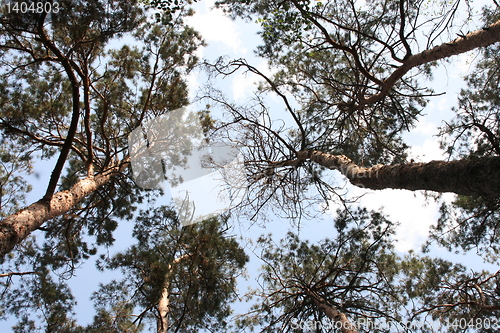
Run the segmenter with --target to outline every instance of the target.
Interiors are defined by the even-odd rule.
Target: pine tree
[[[500,22],[493,18],[481,29],[464,34],[445,22],[457,21],[466,29],[467,20],[458,21],[459,2],[424,4],[420,1],[374,1],[361,5],[353,1],[255,1],[225,0],[216,3],[235,17],[251,18],[261,24],[262,45],[256,51],[278,70],[273,76],[266,75],[244,60],[219,61],[212,65],[213,72],[225,76],[241,70],[258,75],[262,82],[253,100],[245,105],[232,104],[216,94],[208,98],[232,117],[221,129],[220,133],[246,147],[247,165],[252,196],[248,203],[250,212],[263,211],[264,204],[276,207],[285,207],[287,216],[299,217],[305,211],[299,206],[315,192],[313,199],[328,200],[338,188],[331,170],[339,171],[353,186],[371,189],[388,189],[425,190],[494,199],[500,195],[500,156],[493,150],[487,155],[424,163],[407,161],[408,144],[402,140],[402,133],[411,130],[417,123],[428,100],[435,94],[428,89],[420,87],[418,80],[430,76],[438,62],[471,50],[492,47],[499,41]],[[268,95],[278,96],[283,103],[287,119],[284,124],[273,117],[275,111],[267,106],[265,100]],[[491,135],[495,124],[486,124]],[[488,141],[495,140],[490,134]],[[224,127],[231,126],[232,132]]]
[[[143,121],[188,104],[185,77],[195,66],[197,59],[193,53],[202,43],[200,36],[181,21],[187,12],[181,11],[167,24],[153,24],[145,15],[142,7],[134,1],[95,1],[83,2],[59,1],[60,10],[49,17],[43,14],[30,16],[6,15],[1,18],[1,62],[7,66],[0,79],[1,98],[0,126],[4,138],[14,145],[35,147],[21,163],[31,163],[38,158],[56,157],[44,196],[38,201],[5,217],[0,223],[0,253],[4,255],[36,229],[42,227],[48,234],[66,224],[80,231],[87,229],[90,234],[98,236],[97,244],[113,242],[110,233],[116,226],[113,216],[120,218],[131,215],[135,203],[143,197],[130,179],[127,135]],[[112,48],[118,39],[127,36],[137,45]],[[56,217],[56,222],[42,225]],[[20,180],[14,179],[14,183],[23,186]]]
[[[132,327],[143,325],[156,328],[156,332],[185,332],[203,329],[220,332],[227,332],[227,318],[231,312],[229,305],[235,298],[236,278],[241,275],[248,258],[237,242],[228,233],[227,218],[216,218],[181,228],[180,223],[172,210],[165,207],[161,207],[151,211],[142,213],[138,219],[133,233],[138,242],[125,251],[105,260],[100,267],[108,269],[120,269],[126,278],[102,286],[93,296],[100,313],[112,313],[122,321],[134,319]],[[127,309],[134,309],[139,315],[131,317]],[[101,319],[96,318],[96,324]]]
[[[331,237],[314,244],[300,239],[297,234],[290,233],[277,244],[268,236],[261,237],[257,243],[261,251],[260,257],[264,264],[258,279],[260,287],[250,292],[256,303],[250,312],[239,319],[240,328],[258,327],[261,332],[341,332],[345,333],[366,332],[460,332],[467,327],[484,333],[492,330],[499,310],[500,300],[496,287],[499,273],[471,272],[463,265],[411,252],[405,255],[398,254],[394,248],[394,224],[381,213],[362,209],[352,210],[338,210],[334,222],[336,233]]]

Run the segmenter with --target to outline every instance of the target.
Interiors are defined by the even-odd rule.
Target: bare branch
[[[40,272],[32,271],[28,272],[12,272],[4,273],[0,274],[0,278],[3,277],[19,276],[28,275],[33,275],[31,274],[39,275],[43,275]]]

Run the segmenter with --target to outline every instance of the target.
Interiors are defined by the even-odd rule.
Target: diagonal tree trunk
[[[356,105],[352,104],[351,108],[359,110],[363,109],[367,105],[371,105],[385,98],[392,89],[396,82],[412,69],[431,62],[444,59],[470,51],[477,48],[486,47],[500,41],[500,21],[495,22],[489,26],[477,31],[471,32],[452,41],[441,44],[416,54],[412,54],[409,45],[404,41],[407,51],[407,55],[401,65],[393,73],[383,80],[376,78],[367,71],[353,48],[338,41],[333,38],[325,27],[320,24],[319,20],[325,19],[316,13],[309,12],[296,0],[291,1],[302,14],[302,16],[315,25],[321,32],[328,43],[335,49],[351,54],[358,70],[369,79],[380,86],[380,91],[372,96],[360,98]]]
[[[49,201],[40,200],[13,214],[0,221],[0,258],[12,250],[15,246],[26,238],[30,233],[38,228],[45,222],[55,217],[66,213],[91,193],[111,180],[113,176],[123,171],[128,165],[128,160],[120,165],[116,165],[108,170],[93,177],[88,177],[79,181],[68,190],[62,191],[55,193]]]
[[[308,159],[332,170],[338,170],[349,179],[353,185],[371,189],[386,189],[429,190],[439,192],[451,192],[462,195],[500,197],[500,156],[485,157],[474,159],[466,159],[454,161],[433,161],[426,163],[412,163],[393,165],[378,165],[371,167],[362,167],[357,165],[350,159],[343,155],[334,155],[318,151],[317,150],[298,152],[299,160]]]
[[[464,36],[458,38],[453,41],[436,46],[434,48],[426,50],[420,53],[409,56],[400,67],[399,67],[388,77],[382,83],[380,92],[361,101],[359,108],[361,108],[365,105],[369,105],[381,100],[387,95],[397,81],[403,77],[408,71],[421,65],[435,61],[448,58],[454,55],[458,55],[472,50],[478,48],[485,47],[500,41],[500,21],[498,21],[488,27],[477,31],[471,32]]]

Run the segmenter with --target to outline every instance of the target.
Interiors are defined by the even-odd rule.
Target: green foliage
[[[1,138],[7,147],[19,147],[4,155],[3,168],[0,172],[2,188],[2,216],[12,211],[22,203],[23,193],[29,191],[29,186],[20,178],[22,173],[30,173],[33,158],[51,158],[63,147],[76,112],[80,117],[67,162],[66,172],[61,175],[59,190],[68,190],[80,179],[87,177],[89,162],[97,174],[127,156],[127,135],[143,121],[188,104],[185,76],[193,69],[198,60],[194,53],[203,43],[199,34],[183,24],[182,17],[185,13],[180,11],[174,25],[164,26],[149,22],[135,1],[94,1],[86,2],[62,1],[60,12],[52,16],[45,29],[50,32],[50,43],[44,43],[38,28],[17,26],[18,22],[7,18],[1,23],[5,26],[0,36],[3,45],[0,60],[5,67],[0,74],[0,129],[6,134]],[[44,227],[47,243],[46,250],[61,260],[61,265],[69,258],[73,264],[96,253],[96,245],[111,245],[114,240],[112,235],[120,219],[131,218],[137,206],[151,194],[138,190],[126,171],[100,188],[65,215],[47,222]],[[72,64],[73,73],[78,79],[74,82],[57,53]],[[132,45],[116,45],[119,38],[126,34]],[[90,246],[84,238],[88,235],[95,239]],[[73,102],[78,97],[80,108],[75,111]],[[83,83],[88,79],[88,96]],[[19,193],[9,190],[22,189]],[[75,88],[80,94],[74,95]]]
[[[197,32],[184,25],[183,17],[189,13],[184,10],[177,11],[172,24],[160,25],[151,22],[137,1],[63,1],[59,2],[61,10],[42,21],[40,16],[17,17],[5,15],[0,18],[0,125],[2,145],[0,152],[0,213],[2,217],[13,212],[24,204],[25,194],[31,189],[23,176],[29,175],[36,160],[58,157],[66,167],[60,175],[54,169],[56,191],[68,190],[83,178],[99,175],[115,165],[127,160],[128,134],[144,121],[189,104],[185,77],[199,62],[194,53],[203,42]],[[16,314],[20,320],[15,331],[83,332],[84,328],[75,326],[72,316],[74,301],[65,280],[73,276],[79,266],[115,241],[113,234],[119,223],[134,219],[138,205],[152,200],[159,193],[138,189],[126,167],[121,173],[85,198],[64,215],[53,218],[42,226],[36,240],[27,241],[2,261],[4,271],[21,272],[32,271],[38,274],[2,279],[1,315]],[[101,312],[97,325],[86,328],[88,332],[100,332],[114,322],[109,312]],[[116,329],[120,331],[132,321],[124,320]],[[45,167],[53,167],[53,161],[43,161]],[[67,157],[60,152],[69,147]],[[75,140],[68,141],[73,131]]]
[[[437,224],[431,230],[431,239],[446,247],[450,251],[455,250],[457,253],[459,248],[466,252],[473,250],[482,255],[486,261],[494,263],[498,262],[500,235],[498,223],[500,216],[500,203],[498,199],[494,198],[476,198],[472,197],[458,196],[451,204],[443,203],[440,209],[440,217]]]
[[[380,82],[387,78],[409,53],[404,45],[413,42],[413,31],[409,31],[404,38],[400,38],[396,30],[401,24],[399,3],[392,1],[371,1],[360,7],[353,1],[329,1],[320,3],[313,1],[251,1],[227,0],[216,3],[236,16],[256,17],[262,28],[261,35],[263,43],[257,50],[258,55],[267,59],[278,71],[272,78],[274,85],[283,91],[289,91],[299,105],[297,115],[304,129],[303,133],[298,132],[295,141],[305,140],[305,147],[326,151],[345,154],[359,164],[374,165],[380,163],[399,163],[405,161],[407,145],[401,139],[401,133],[412,128],[426,102],[425,96],[431,94],[429,90],[420,88],[411,75],[393,87],[387,97],[371,105],[364,105],[363,99],[380,92]],[[410,1],[405,3],[405,18],[409,23],[418,19],[420,2]],[[272,90],[264,85],[265,92]],[[428,68],[421,71],[427,73]]]
[[[131,327],[142,322],[155,326],[158,312],[157,307],[161,296],[167,291],[170,304],[168,316],[170,325],[169,330],[189,331],[202,328],[224,332],[227,328],[226,318],[231,312],[228,304],[236,298],[234,291],[237,277],[241,274],[248,257],[233,238],[229,237],[225,219],[213,218],[203,222],[181,228],[174,212],[165,206],[145,212],[138,217],[134,232],[137,243],[121,253],[116,254],[111,258],[105,258],[100,265],[101,269],[121,269],[126,279],[101,286],[100,290],[94,294],[93,298],[100,313],[111,313],[120,320],[130,320],[130,310],[134,309],[140,313]]]
[[[171,0],[143,1],[147,6],[164,10],[153,24],[136,1],[60,1],[61,12],[42,23],[42,16],[0,17],[0,123],[2,146],[0,150],[0,216],[4,216],[19,208],[30,188],[23,176],[31,172],[34,157],[53,158],[63,148],[73,119],[78,119],[64,174],[56,179],[59,191],[71,188],[79,179],[102,172],[127,156],[127,135],[143,122],[188,104],[186,76],[197,65],[196,51],[203,43],[199,34],[182,23],[192,1]],[[54,218],[41,227],[42,237],[25,242],[3,262],[6,269],[28,274],[0,279],[1,293],[0,316],[15,315],[19,320],[14,332],[142,332],[159,326],[159,302],[169,296],[168,321],[170,330],[184,332],[204,329],[225,333],[229,328],[230,303],[236,299],[234,288],[248,258],[235,240],[228,236],[225,217],[181,228],[173,211],[165,206],[136,214],[139,205],[156,194],[139,190],[126,170],[60,217]],[[416,30],[425,1],[371,1],[360,7],[355,1],[273,1],[229,0],[216,2],[234,16],[251,18],[261,25],[262,46],[256,51],[279,70],[259,89],[262,94],[270,90],[294,95],[294,105],[287,110],[295,117],[297,128],[281,128],[268,139],[258,134],[262,126],[275,126],[258,97],[255,105],[234,113],[236,122],[245,117],[262,121],[250,124],[242,143],[266,142],[265,162],[291,157],[293,150],[316,149],[346,155],[359,164],[396,163],[405,161],[407,145],[401,140],[401,133],[413,127],[431,91],[420,88],[412,75],[399,80],[382,99],[367,105],[365,99],[380,92],[383,81],[418,48]],[[240,328],[264,327],[263,332],[293,331],[293,320],[326,320],[318,304],[336,308],[354,322],[364,318],[399,322],[430,318],[445,324],[457,318],[495,319],[500,308],[498,274],[468,272],[464,266],[412,253],[402,257],[393,250],[394,224],[378,212],[340,210],[334,222],[336,230],[334,237],[313,245],[290,232],[278,245],[269,237],[259,238],[264,264],[260,278],[262,289],[254,293],[262,298],[253,313],[239,320]],[[488,47],[476,71],[467,77],[469,88],[461,91],[457,116],[443,131],[459,146],[445,142],[451,153],[474,158],[500,153],[498,46]],[[458,197],[453,206],[443,206],[435,235],[458,222],[458,226],[443,237],[433,236],[450,249],[461,245],[465,251],[477,247],[493,261],[498,257],[498,199],[475,199]],[[100,270],[120,270],[124,277],[102,285],[93,297],[96,307],[95,321],[86,327],[77,326],[73,314],[75,301],[65,281],[79,265],[115,242],[114,231],[125,220],[135,220],[134,236],[137,243],[110,258],[101,254]],[[270,175],[281,184],[267,192],[285,194],[278,208],[300,217],[303,211],[295,205],[311,183],[318,183],[321,169],[304,163]],[[199,114],[206,135],[217,126],[208,109]],[[429,22],[453,21],[447,7]],[[431,76],[432,62],[410,74]],[[132,38],[132,42],[115,46],[121,37]],[[440,28],[429,32],[429,45],[433,39]],[[256,198],[269,194],[264,191],[251,193]],[[498,14],[486,11],[489,21]],[[275,134],[286,133],[280,140]],[[448,325],[449,332],[459,331]],[[456,216],[458,206],[462,215]]]
[[[15,284],[10,278],[1,282],[2,292],[2,303],[0,307],[3,317],[10,313],[19,319],[18,324],[13,327],[14,332],[74,332],[73,329],[77,327],[76,321],[73,317],[73,308],[76,303],[71,293],[64,280],[51,274],[50,271],[40,264],[35,264],[37,274],[30,274],[22,276]]]
[[[469,330],[473,330],[477,332],[494,332],[496,328],[489,323],[495,322],[498,315],[500,300],[498,289],[499,281],[498,272],[492,274],[485,271],[477,272],[471,271],[461,264],[453,264],[442,259],[415,255],[411,253],[401,262],[400,285],[402,293],[407,294],[411,302],[420,306],[411,313],[411,319],[422,322],[426,317],[435,321],[434,327],[440,327],[442,331],[451,332],[463,332]]]
[[[25,202],[26,194],[31,191],[32,187],[25,179],[25,176],[33,173],[33,167],[29,149],[25,145],[19,146],[11,142],[5,137],[0,137],[0,217],[4,217],[13,213],[23,206]]]
[[[397,309],[405,302],[395,288],[393,282],[398,272],[396,268],[398,258],[393,252],[391,237],[394,231],[394,225],[377,212],[371,212],[361,209],[353,212],[339,211],[335,223],[337,234],[334,239],[326,239],[317,244],[312,244],[299,238],[296,234],[290,233],[278,244],[273,243],[270,237],[259,238],[259,245],[262,249],[261,258],[265,264],[260,275],[262,290],[255,291],[253,295],[259,295],[262,302],[255,307],[256,315],[245,318],[240,324],[244,326],[258,323],[264,327],[263,332],[274,332],[278,330],[285,332],[295,332],[293,323],[328,320],[325,314],[318,308],[315,297],[320,297],[327,303],[348,315],[351,320],[362,318],[372,318],[401,319]],[[321,329],[317,332],[330,331]]]
[[[200,0],[142,0],[140,1],[148,7],[159,9],[163,12],[155,14],[157,21],[157,23],[162,22],[162,24],[171,24],[175,14],[183,10],[186,6],[198,1]]]
[[[392,237],[395,226],[380,213],[361,209],[354,211],[338,211],[334,222],[337,233],[333,239],[325,239],[316,244],[301,240],[296,234],[290,233],[276,245],[269,236],[259,238],[259,246],[262,250],[261,258],[264,262],[259,281],[261,288],[251,293],[258,301],[250,313],[238,322],[242,328],[262,327],[261,332],[306,332],[309,325],[316,325],[315,332],[337,332],[327,326],[335,323],[319,308],[319,304],[327,305],[346,315],[349,321],[361,332],[386,332],[405,331],[405,327],[410,327],[410,332],[430,332],[432,327],[441,327],[441,331],[458,332],[461,328],[452,325],[455,319],[466,318],[477,318],[494,321],[500,298],[497,291],[498,274],[468,272],[465,266],[429,256],[419,256],[412,252],[403,256],[395,252]]]
[[[500,58],[498,54],[500,47],[496,45],[485,49],[482,60],[478,64],[476,69],[465,78],[469,88],[461,90],[458,100],[458,108],[454,109],[456,115],[454,119],[441,128],[441,133],[443,137],[442,145],[451,156],[472,157],[500,155],[500,110],[499,85],[500,73],[498,69],[500,64]]]
[[[248,257],[235,239],[229,235],[225,218],[213,218],[201,223],[181,228],[174,211],[167,207],[160,207],[141,213],[137,218],[133,233],[137,242],[126,250],[111,257],[102,255],[98,267],[102,270],[120,270],[124,278],[100,285],[99,290],[92,295],[97,310],[93,322],[85,327],[76,325],[73,310],[75,301],[65,281],[73,275],[73,270],[66,270],[63,261],[69,255],[66,251],[73,251],[74,260],[94,254],[86,250],[87,243],[73,245],[66,249],[46,244],[42,250],[35,241],[26,242],[4,268],[14,272],[26,271],[28,266],[34,273],[0,280],[2,299],[0,306],[0,317],[5,318],[10,314],[20,319],[15,329],[21,332],[38,332],[44,330],[58,332],[144,332],[157,326],[158,303],[166,287],[169,300],[168,320],[170,329],[185,332],[203,328],[224,333],[228,328],[227,317],[231,314],[230,303],[236,299],[236,278],[243,274]]]

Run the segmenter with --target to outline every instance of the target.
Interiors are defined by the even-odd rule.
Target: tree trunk
[[[324,312],[327,317],[331,320],[333,324],[336,329],[340,328],[341,333],[359,333],[355,326],[351,324],[351,323],[345,314],[337,310],[337,308],[329,305],[326,300],[319,296],[315,293],[309,291],[308,295],[312,298],[314,302],[322,312]]]
[[[173,272],[173,265],[174,265],[191,256],[188,254],[184,254],[176,259],[168,265],[167,272],[165,276],[165,280],[163,284],[161,297],[158,302],[157,308],[159,316],[157,322],[157,333],[167,333],[169,325],[168,320],[168,315],[170,311],[170,297],[169,299],[170,291],[170,283],[172,278]]]
[[[477,48],[486,47],[500,41],[500,20],[489,26],[477,31],[471,32],[464,36],[458,38],[453,41],[439,45],[431,49],[409,56],[400,67],[397,68],[388,78],[383,81],[380,92],[361,101],[359,108],[361,108],[365,105],[370,105],[383,99],[392,88],[397,81],[413,68],[417,67],[424,64],[443,59],[470,51]]]
[[[170,308],[170,298],[169,300],[170,282],[169,275],[167,272],[167,276],[163,285],[162,292],[157,308],[158,308],[158,314],[159,316],[157,326],[157,333],[168,333],[168,315]]]
[[[378,165],[371,167],[361,167],[353,163],[351,159],[343,155],[334,155],[314,150],[299,152],[299,159],[307,158],[329,169],[338,170],[349,179],[353,185],[371,189],[386,189],[429,190],[439,192],[451,192],[462,195],[475,196],[500,197],[500,156],[486,157],[453,161],[433,161],[426,163],[411,163],[395,165]]]
[[[45,222],[55,217],[66,213],[87,196],[109,181],[117,173],[122,171],[128,164],[126,162],[120,166],[116,166],[103,173],[90,178],[86,178],[79,181],[68,190],[58,192],[53,195],[50,201],[40,200],[0,221],[0,258],[12,250],[15,246],[26,238],[30,233],[38,228]]]
[[[335,327],[341,326],[340,327],[340,329],[342,333],[359,333],[356,329],[350,322],[345,314],[340,312],[334,307],[324,304],[318,304],[318,306],[326,315],[329,319],[336,323]]]

